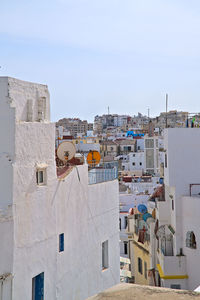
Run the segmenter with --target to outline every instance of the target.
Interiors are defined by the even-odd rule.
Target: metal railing
[[[109,162],[107,163],[102,163],[97,166],[93,168],[89,168],[88,171],[88,178],[89,184],[95,184],[110,181],[114,180],[118,178],[118,162]]]

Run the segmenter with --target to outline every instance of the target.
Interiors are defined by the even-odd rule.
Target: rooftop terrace
[[[147,286],[142,285],[128,284],[122,283],[124,284],[119,284],[105,291],[100,293],[97,295],[87,299],[90,300],[142,300],[146,299],[151,300],[192,300],[199,300],[200,298],[200,293],[190,291],[182,290],[177,290]]]

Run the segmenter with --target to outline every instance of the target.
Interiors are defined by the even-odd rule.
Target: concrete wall
[[[7,77],[9,78],[2,78],[8,80],[8,95],[11,102],[11,105],[15,107],[16,109],[15,117],[17,122],[22,121],[27,121],[28,109],[28,101],[31,101],[30,106],[32,114],[32,121],[38,121],[38,115],[39,103],[40,99],[44,99],[43,116],[45,121],[50,121],[50,107],[48,87],[45,85],[27,82],[23,81],[13,78]]]

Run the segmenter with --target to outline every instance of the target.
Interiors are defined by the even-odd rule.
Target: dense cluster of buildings
[[[69,135],[71,135],[75,137],[79,134],[83,135],[87,135],[88,130],[89,131],[93,131],[93,123],[88,123],[87,120],[81,120],[78,118],[62,118],[64,119],[60,119],[57,123],[57,126],[61,126],[63,127],[65,132]]]
[[[157,118],[148,118],[139,114],[133,117],[123,115],[111,114],[95,117],[93,132],[86,136],[71,138],[72,142],[76,144],[76,148],[86,156],[91,151],[96,150],[100,152],[103,163],[114,161],[118,163],[119,197],[120,257],[120,281],[181,289],[194,289],[199,285],[198,272],[194,266],[189,268],[189,261],[193,266],[195,252],[188,249],[196,249],[198,234],[195,229],[197,222],[194,215],[194,228],[191,219],[185,215],[190,203],[195,206],[190,210],[197,209],[198,197],[191,196],[191,191],[198,188],[198,176],[191,178],[190,174],[194,174],[193,165],[185,162],[194,159],[198,160],[198,150],[194,146],[198,140],[199,128],[199,114],[190,114],[186,112],[170,111],[166,113],[161,113]],[[140,211],[141,205],[145,207],[145,214]],[[196,155],[190,155],[192,146]],[[186,229],[190,224],[191,228]],[[188,188],[186,192],[185,184]],[[187,200],[190,195],[191,199]]]
[[[200,130],[198,126],[198,114],[191,116],[184,112],[171,111],[167,114],[161,113],[157,119],[150,119],[140,114],[133,117],[122,115],[110,115],[96,116],[94,125],[79,119],[63,119],[54,124],[50,122],[49,95],[47,86],[30,83],[7,77],[0,77],[0,134],[2,143],[0,145],[0,186],[1,190],[0,207],[0,229],[2,245],[0,249],[0,300],[31,299],[58,299],[83,300],[121,282],[180,289],[195,290],[200,284],[200,272],[198,267],[200,238],[199,229],[200,192],[199,171]],[[75,149],[76,154],[69,160],[62,160],[58,154],[61,145],[70,145]],[[95,164],[89,164],[88,155],[93,157],[96,152],[100,158]],[[62,154],[68,158],[70,150],[66,149]]]

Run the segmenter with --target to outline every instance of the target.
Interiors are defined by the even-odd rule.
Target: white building
[[[199,249],[200,241],[200,232],[199,234],[200,222],[199,214],[200,208],[200,197],[199,199],[200,187],[199,175],[200,163],[199,155],[200,147],[200,130],[197,128],[176,128],[165,130],[164,138],[165,158],[164,178],[165,188],[165,201],[157,201],[157,211],[156,215],[158,220],[157,236],[159,239],[159,250],[157,251],[158,265],[158,269],[161,279],[161,285],[167,287],[186,289],[194,290],[200,284],[200,267],[199,269],[200,253]]]
[[[137,174],[137,171],[141,171],[141,175],[143,173],[144,169],[144,152],[130,152],[125,158],[127,159],[123,159],[122,164],[122,170],[127,171],[132,171],[133,173],[135,170]]]
[[[139,138],[141,139],[137,139],[136,142],[136,147],[137,151],[144,151],[144,138]]]
[[[119,282],[119,226],[118,180],[88,185],[88,171],[86,165],[74,167],[66,177],[57,178],[55,156],[55,126],[50,122],[48,86],[30,83],[6,77],[0,77],[0,139],[0,186],[1,193],[0,204],[0,234],[1,238],[0,257],[0,294],[1,300],[14,300],[23,299],[30,300],[45,299],[52,300],[59,299],[82,300]]]

